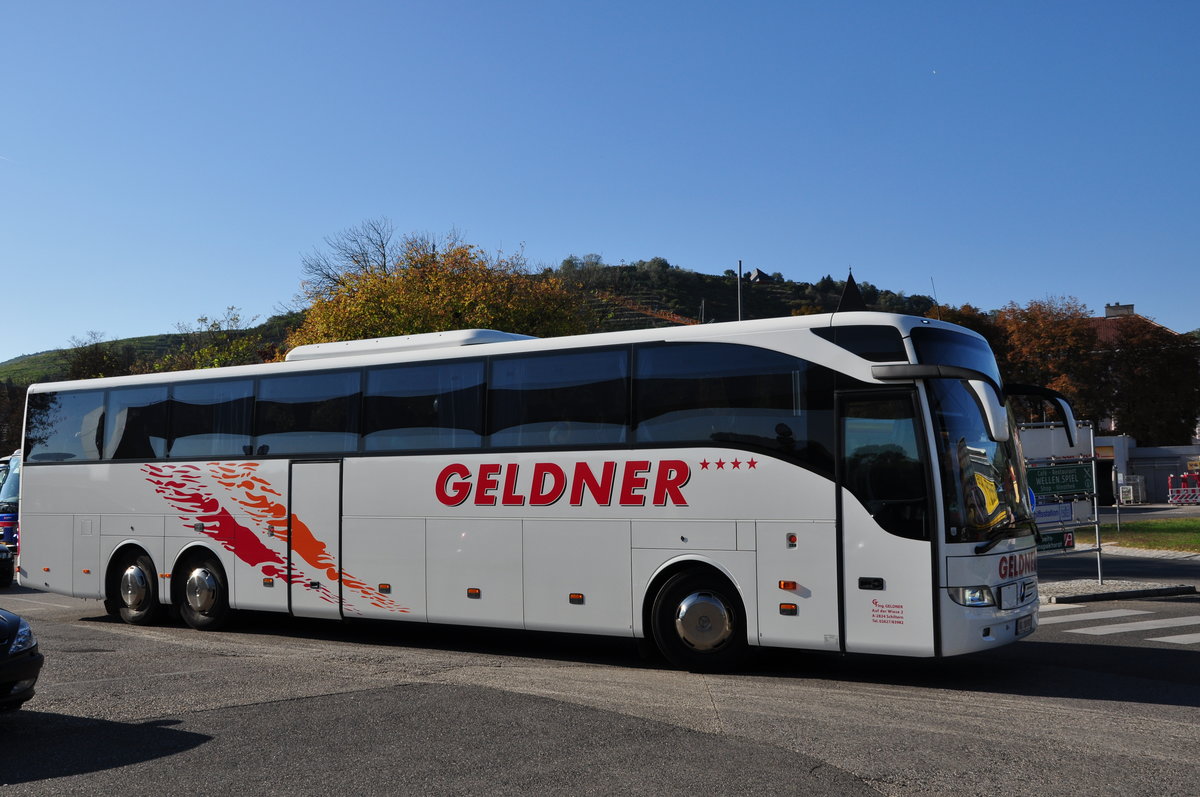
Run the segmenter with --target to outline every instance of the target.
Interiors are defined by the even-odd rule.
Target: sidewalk
[[[1040,603],[1075,603],[1147,597],[1193,594],[1198,591],[1194,585],[1105,578],[1102,584],[1093,578],[1046,582],[1039,582]],[[1135,556],[1145,558],[1200,561],[1200,553],[1196,553],[1130,548],[1110,543],[1102,543],[1102,556]]]

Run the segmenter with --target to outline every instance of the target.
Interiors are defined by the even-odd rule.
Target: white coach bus
[[[912,316],[848,313],[543,339],[479,330],[299,347],[283,363],[34,385],[27,395],[19,577],[28,586],[106,602],[109,611],[134,624],[151,624],[172,607],[195,629],[219,628],[233,609],[276,611],[306,617],[373,618],[650,638],[672,664],[697,669],[731,668],[750,645],[913,656],[947,656],[996,647],[1030,634],[1037,626],[1036,531],[1020,453],[995,358],[982,337],[961,327]]]

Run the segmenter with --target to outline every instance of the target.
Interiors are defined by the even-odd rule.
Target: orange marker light
[[[797,582],[793,581],[785,580],[780,580],[778,583],[779,589],[787,591],[793,591],[797,589]]]
[[[378,591],[382,594],[390,594],[392,589],[391,583],[382,583],[378,585]]]
[[[467,597],[470,599],[481,599],[481,590],[478,588],[467,588]]]
[[[781,603],[779,609],[781,615],[790,616],[796,616],[798,613],[798,608],[796,604],[792,603]]]
[[[86,569],[82,569],[82,573],[86,575],[91,573],[91,571],[92,570],[84,568]]]
[[[584,594],[580,593],[569,593],[569,603],[576,605],[581,605],[585,603],[585,598]]]

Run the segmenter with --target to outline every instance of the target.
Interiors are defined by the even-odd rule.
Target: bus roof
[[[285,358],[287,362],[371,354],[381,354],[437,348],[537,339],[537,337],[486,329],[466,329],[372,339],[312,344],[299,346],[289,351]]]
[[[30,386],[29,393],[170,384],[181,381],[243,378],[331,369],[426,360],[431,352],[441,349],[447,358],[511,354],[592,347],[627,345],[640,342],[694,341],[699,340],[732,341],[745,334],[810,330],[829,327],[862,326],[892,326],[907,338],[914,327],[931,327],[951,330],[983,340],[982,336],[961,326],[917,316],[868,311],[786,317],[608,332],[569,336],[541,338],[492,330],[460,330],[366,340],[319,344],[297,347],[281,362],[36,384]],[[834,346],[821,340],[820,346]]]

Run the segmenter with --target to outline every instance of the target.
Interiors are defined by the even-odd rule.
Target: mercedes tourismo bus
[[[299,347],[282,363],[35,385],[27,392],[20,573],[24,585],[99,600],[129,623],[150,624],[172,606],[196,629],[218,628],[232,609],[279,611],[307,617],[374,618],[651,638],[671,663],[698,669],[729,668],[750,645],[916,656],[948,656],[1000,646],[1037,628],[1036,531],[1017,440],[994,356],[981,336],[951,324],[911,316],[847,313],[541,339],[481,329]]]

